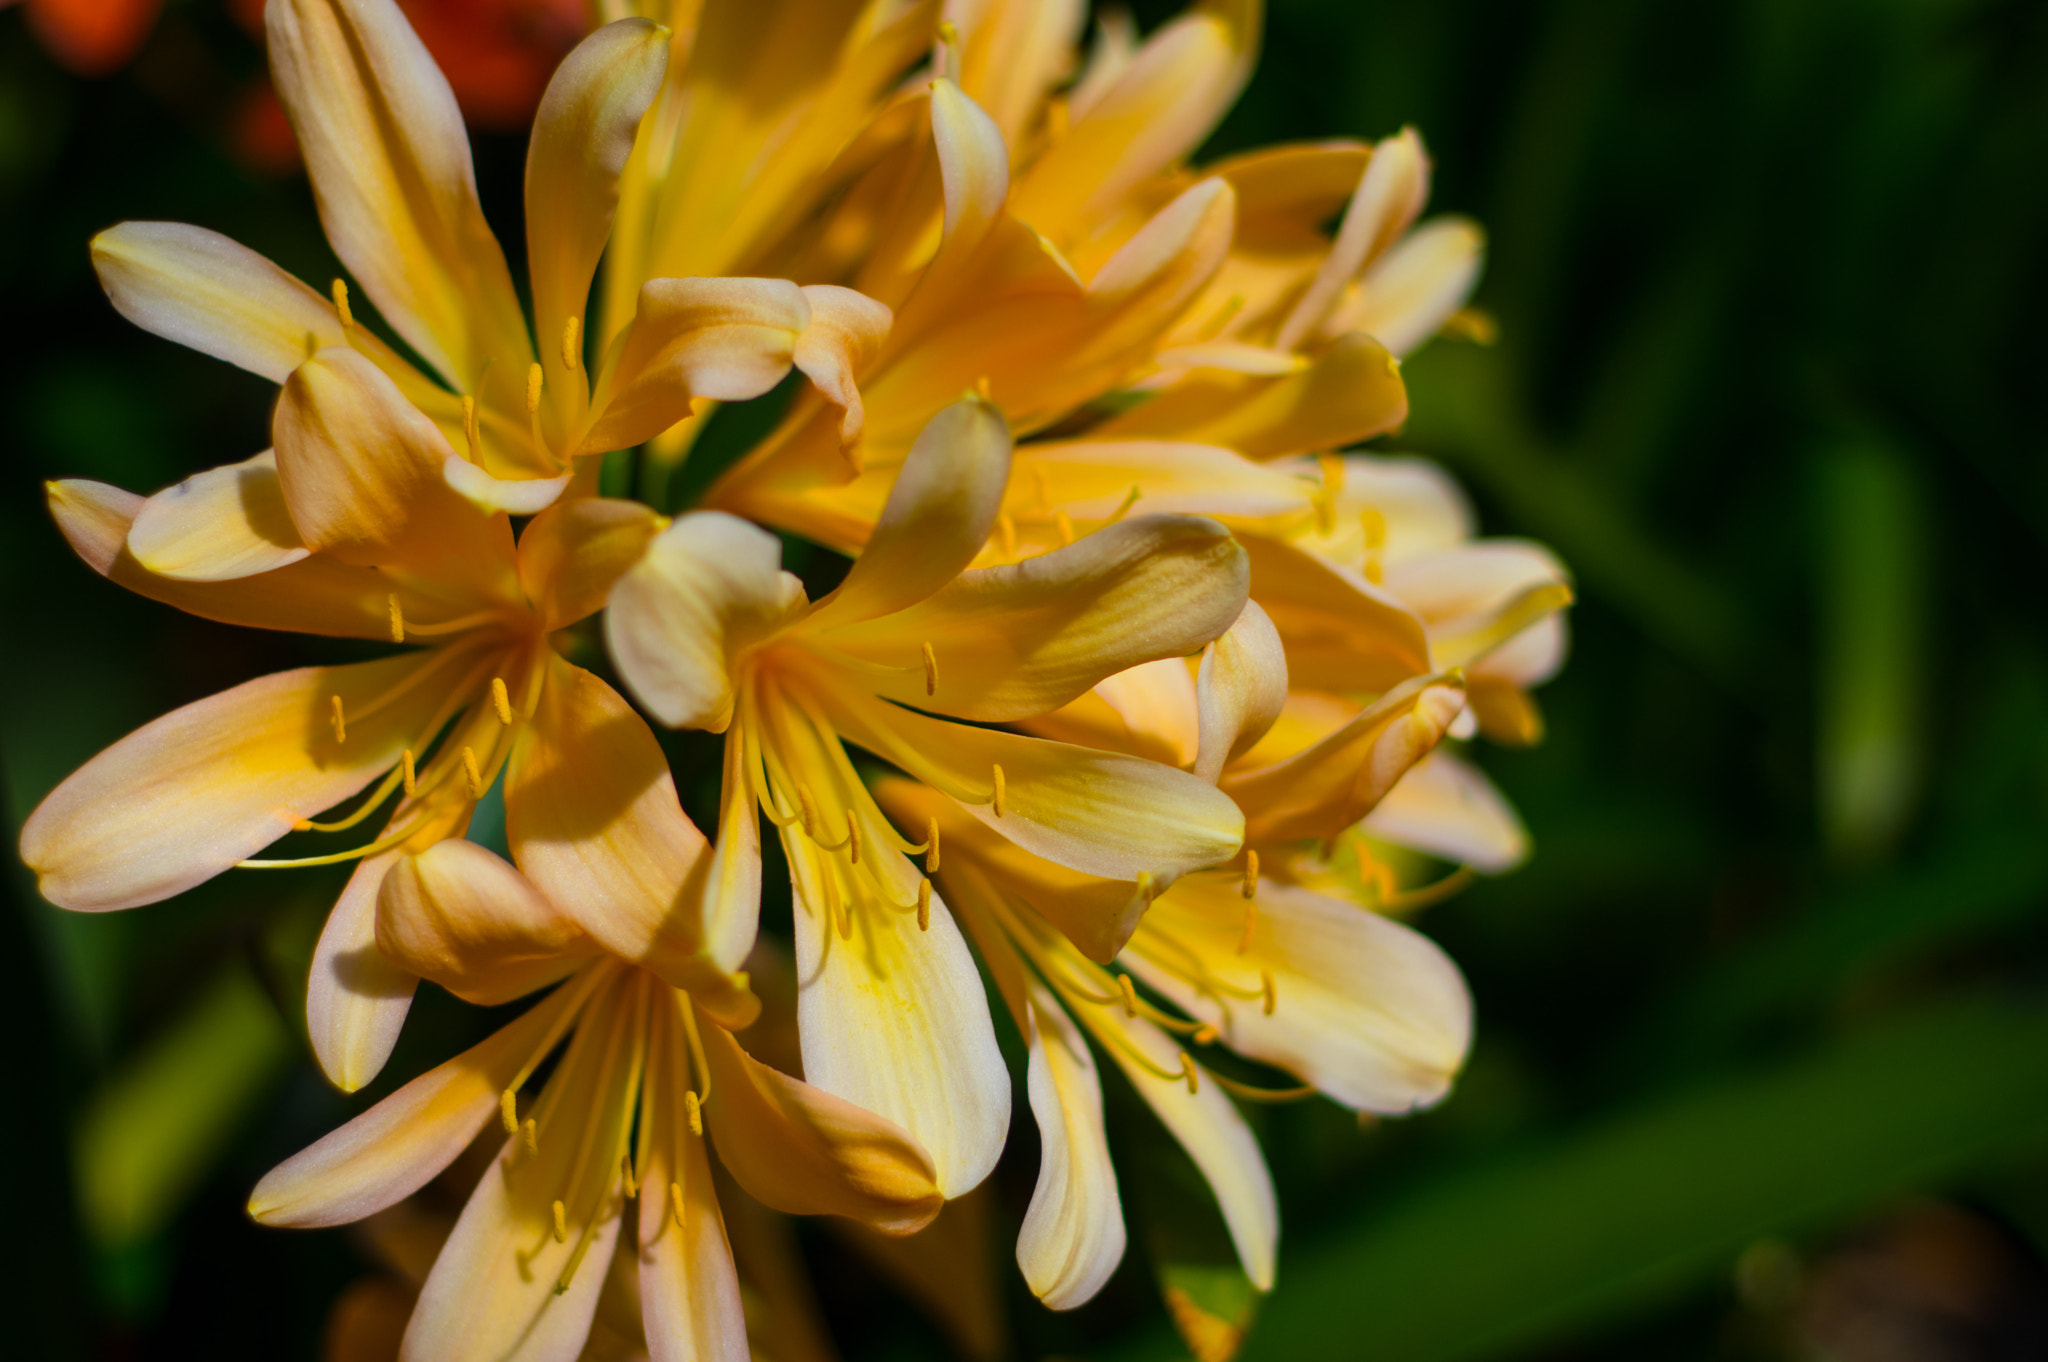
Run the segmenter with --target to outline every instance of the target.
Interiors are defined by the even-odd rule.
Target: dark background
[[[1478,300],[1501,324],[1497,345],[1437,342],[1407,366],[1416,415],[1393,447],[1438,456],[1470,487],[1487,531],[1548,541],[1578,574],[1572,662],[1543,693],[1548,742],[1481,758],[1528,818],[1538,850],[1526,869],[1431,910],[1420,921],[1464,965],[1479,1003],[1478,1045],[1460,1090],[1437,1112],[1367,1131],[1324,1103],[1260,1113],[1287,1224],[1279,1276],[1246,1358],[1832,1358],[1855,1362],[2048,1358],[2048,514],[2048,168],[2048,7],[1963,0],[1761,0],[1705,6],[1593,0],[1275,1],[1259,75],[1212,148],[1420,127],[1437,162],[1434,207],[1480,218],[1492,243]],[[9,1229],[5,1352],[26,1358],[315,1357],[328,1305],[369,1263],[345,1234],[260,1231],[239,1209],[256,1176],[364,1104],[328,1090],[297,1034],[304,961],[339,876],[242,873],[148,911],[82,917],[48,907],[16,864],[0,965],[9,1050],[0,1156]],[[0,14],[1,578],[8,584],[0,736],[10,828],[79,761],[152,716],[261,672],[344,650],[207,624],[125,595],[77,564],[48,523],[37,481],[84,475],[147,491],[264,446],[268,385],[126,326],[99,295],[85,252],[90,233],[125,217],[183,219],[230,233],[315,282],[334,274],[301,179],[247,168],[232,121],[260,54],[212,2],[174,3],[127,70],[84,80],[53,66],[15,13]],[[1018,1355],[1170,1356],[1139,1225],[1126,1268],[1096,1304],[1056,1319],[1032,1304],[1007,1259],[1037,1158],[1027,1120],[994,1187],[992,1259]],[[804,1228],[822,1302],[850,1358],[944,1357],[942,1338],[830,1235]],[[391,1075],[449,1055],[487,1021],[425,988]],[[479,140],[484,193],[515,257],[520,137]]]

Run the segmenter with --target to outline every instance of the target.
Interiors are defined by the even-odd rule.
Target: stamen
[[[508,1137],[518,1134],[519,1124],[516,1113],[516,1101],[514,1091],[508,1088],[501,1093],[500,1106],[501,1121]]]
[[[538,1154],[537,1126],[536,1118],[529,1117],[523,1124],[522,1129],[523,1141],[529,1153]]]
[[[1076,536],[1072,522],[1065,510],[1057,510],[1055,514],[1055,524],[1063,546],[1071,546],[1075,541]]]
[[[414,752],[408,747],[401,752],[401,764],[405,794],[409,798],[415,794],[417,782]]]
[[[936,816],[930,816],[928,820],[927,848],[925,854],[925,866],[927,875],[936,874],[940,866],[941,851],[940,830]]]
[[[1317,1090],[1312,1084],[1284,1089],[1265,1089],[1228,1079],[1221,1074],[1211,1073],[1210,1078],[1231,1094],[1243,1099],[1257,1102],[1278,1103],[1297,1101],[1316,1095]]]
[[[692,1008],[685,1007],[682,1012],[685,1035],[691,1054],[694,1071],[701,1083],[701,1092],[693,1093],[700,1107],[709,1100],[712,1093],[712,1081],[709,1067]],[[746,986],[747,977],[744,972],[736,977],[742,987]]]
[[[494,706],[502,724],[508,727],[512,724],[512,710],[506,685],[502,677],[493,677],[491,684],[491,694]]]
[[[1182,1050],[1179,1055],[1182,1067],[1182,1076],[1185,1080],[1189,1095],[1193,1096],[1198,1094],[1199,1084],[1197,1068],[1188,1053]]]
[[[330,719],[337,744],[345,743],[346,733],[345,713],[342,698],[337,694],[330,696],[331,706],[331,714]]]
[[[1122,995],[1124,1009],[1127,1017],[1134,1019],[1138,1016],[1138,1002],[1130,976],[1126,974],[1119,974],[1115,976]]]
[[[932,888],[929,879],[920,880],[916,909],[918,925],[921,931],[928,931],[930,923],[930,907]]]
[[[347,285],[341,278],[337,277],[332,281],[331,292],[334,306],[341,326],[345,332],[355,324],[349,304],[349,293]]]
[[[478,426],[477,405],[475,397],[469,394],[464,394],[461,399],[463,416],[463,431],[466,444],[468,461],[475,463],[480,462],[480,434]]]
[[[1003,816],[1005,811],[1006,785],[1005,774],[1001,765],[997,764],[993,766],[993,787],[992,806],[994,815],[999,818]]]
[[[1242,956],[1248,953],[1252,945],[1258,914],[1255,900],[1247,895],[1246,911],[1242,933],[1236,947],[1235,954]]]
[[[544,380],[544,368],[539,362],[533,362],[529,368],[526,390],[526,406],[530,416],[537,413],[540,403]]]
[[[985,403],[993,404],[992,387],[990,376],[982,373],[977,379],[973,388],[974,394]]]
[[[621,1172],[624,1196],[629,1200],[638,1197],[639,1189],[635,1177],[631,1152],[621,1154]]]
[[[554,1294],[559,1296],[566,1293],[576,1272],[589,1251],[594,1238],[592,1228],[585,1230],[554,1289]]]
[[[814,796],[807,784],[799,783],[797,791],[802,813],[802,826],[805,833],[817,841],[815,830],[818,823],[819,815]]]
[[[561,357],[565,367],[571,372],[575,372],[578,367],[580,352],[579,348],[581,321],[579,317],[571,316],[566,320],[561,340]]]
[[[1199,1045],[1207,1045],[1215,1043],[1219,1037],[1219,1033],[1213,1025],[1203,1024],[1192,1035],[1192,1040]]]
[[[1363,574],[1372,585],[1382,585],[1384,581],[1384,571],[1377,555],[1367,557],[1363,565]]]
[[[1255,898],[1260,866],[1259,856],[1256,850],[1248,849],[1246,855],[1246,864],[1241,891],[1244,898],[1250,900]]]
[[[1462,866],[1437,882],[1411,891],[1384,893],[1379,908],[1385,911],[1405,911],[1432,905],[1459,892],[1477,877],[1470,866]]]
[[[566,1207],[562,1200],[557,1199],[552,1202],[553,1231],[556,1243],[567,1243]]]
[[[397,644],[404,644],[406,635],[406,624],[398,598],[395,594],[387,594],[387,603],[392,641]]]
[[[998,516],[997,524],[1002,540],[1005,557],[1013,560],[1017,557],[1018,549],[1017,531],[1014,521],[1008,513],[1003,513]]]
[[[1387,536],[1387,526],[1384,514],[1376,508],[1367,508],[1360,513],[1361,526],[1366,550],[1370,553],[1376,553],[1385,547]]]
[[[928,697],[935,695],[938,682],[938,666],[932,644],[928,640],[922,646],[926,685],[926,692]]]
[[[466,744],[462,750],[462,759],[465,773],[472,798],[481,799],[484,792],[484,782],[474,750]]]
[[[1112,524],[1118,523],[1140,499],[1142,494],[1140,486],[1134,484],[1123,501],[1109,519],[1107,523]]]
[[[1274,977],[1270,971],[1262,970],[1260,974],[1262,998],[1262,1010],[1265,1016],[1273,1016],[1277,1006],[1277,991]]]
[[[939,75],[958,80],[961,70],[960,35],[956,25],[949,20],[941,20],[934,31],[939,49],[935,55],[935,65]]]
[[[685,1113],[692,1136],[701,1136],[703,1132],[702,1109],[703,1103],[695,1091],[685,1090]]]
[[[853,810],[848,809],[846,814],[847,832],[847,842],[850,864],[858,865],[860,860],[860,842],[858,825]]]
[[[671,1182],[669,1187],[671,1212],[675,1222],[679,1229],[687,1229],[684,1216],[684,1194],[679,1182]]]

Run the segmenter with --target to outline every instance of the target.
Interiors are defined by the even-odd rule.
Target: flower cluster
[[[491,1038],[413,1081],[264,1178],[249,1207],[267,1225],[326,1226],[389,1211],[499,1128],[493,1159],[425,1274],[405,1335],[406,1358],[574,1357],[586,1346],[607,1277],[635,1281],[643,1342],[654,1358],[748,1357],[747,1317],[709,1152],[753,1201],[910,1235],[989,1175],[1009,1133],[1013,1090],[982,972],[1026,1044],[1023,1085],[1043,1150],[1016,1257],[1031,1290],[1055,1309],[1089,1300],[1122,1259],[1126,1235],[1096,1056],[1109,1058],[1206,1176],[1250,1282],[1271,1288],[1279,1222],[1270,1178],[1238,1103],[1318,1094],[1363,1113],[1401,1114],[1441,1099],[1467,1052],[1471,1006],[1455,966],[1395,914],[1527,854],[1514,811],[1445,740],[1535,741],[1542,726],[1529,692],[1562,662],[1566,574],[1539,545],[1478,540],[1457,489],[1426,462],[1342,451],[1406,419],[1400,357],[1445,329],[1484,330],[1465,306],[1482,253],[1471,223],[1419,218],[1430,171],[1418,137],[1278,146],[1194,169],[1189,160],[1249,77],[1261,22],[1256,0],[1209,0],[1145,38],[1109,21],[1085,51],[1079,0],[613,3],[540,97],[526,167],[524,293],[482,213],[455,97],[393,0],[269,0],[268,51],[330,243],[354,282],[319,291],[201,227],[126,222],[93,241],[100,279],[125,317],[279,384],[270,448],[145,498],[92,482],[53,483],[49,505],[80,557],[124,587],[213,620],[390,644],[388,658],[264,676],[152,722],[74,773],[27,820],[20,848],[51,902],[89,911],[158,902],[232,868],[354,863],[313,957],[305,1018],[318,1062],[349,1092],[383,1069],[421,978],[480,1005],[539,999]],[[678,513],[599,494],[601,455],[634,448],[649,471],[679,467],[721,405],[761,398],[791,379],[781,422]],[[690,822],[651,724],[723,734],[722,793],[710,838]],[[755,980],[767,825],[793,883],[794,1001]],[[789,537],[850,557],[843,579],[813,600],[781,561]],[[503,854],[464,836],[494,787],[504,802]],[[1431,885],[1404,883],[1420,852],[1463,868]],[[263,859],[289,833],[344,847]],[[757,1043],[792,1010],[796,1055]]]

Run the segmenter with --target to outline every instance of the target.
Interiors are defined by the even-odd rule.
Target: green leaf
[[[1209,1186],[1183,1148],[1153,1121],[1132,1122],[1119,1165],[1136,1196],[1125,1208],[1135,1213],[1167,1311],[1187,1348],[1198,1362],[1229,1362],[1241,1349],[1263,1296],[1245,1275]]]

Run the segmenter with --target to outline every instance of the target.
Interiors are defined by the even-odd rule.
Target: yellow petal
[[[1274,345],[1291,350],[1315,333],[1336,308],[1346,287],[1409,228],[1428,195],[1429,164],[1418,135],[1410,128],[1377,144],[1346,210],[1339,232],[1324,262],[1276,334]]]
[[[1120,723],[1125,738],[1120,739],[1099,733],[1083,745],[1100,746],[1151,758],[1186,770],[1194,764],[1200,749],[1200,706],[1194,678],[1184,658],[1168,658],[1135,667],[1102,680],[1091,692]],[[1065,740],[1057,725],[1048,726],[1035,720],[1028,727],[1044,736]],[[1069,717],[1070,705],[1058,713]]]
[[[926,599],[955,579],[981,550],[993,526],[1009,472],[1011,439],[1001,413],[971,394],[935,414],[910,450],[868,543],[837,591],[804,624],[807,633],[886,616]]]
[[[573,482],[574,474],[564,474],[554,477],[496,477],[481,466],[452,453],[443,460],[442,474],[449,487],[476,507],[486,512],[502,511],[515,516],[534,515],[552,505]]]
[[[1355,300],[1330,319],[1331,326],[1373,334],[1397,356],[1404,356],[1437,334],[1450,317],[1469,300],[1483,263],[1484,235],[1479,226],[1461,218],[1437,218],[1421,225],[1372,264],[1362,279]]]
[[[1241,952],[1247,908],[1239,876],[1203,875],[1183,878],[1156,901],[1123,957],[1133,972],[1194,1017],[1215,1026],[1232,1050],[1291,1072],[1329,1097],[1356,1110],[1396,1115],[1430,1105],[1443,1098],[1466,1055],[1471,1036],[1472,1000],[1455,965],[1431,941],[1401,923],[1348,902],[1266,879],[1258,883],[1251,943]],[[1189,965],[1241,992],[1257,993],[1272,979],[1272,1012],[1257,998],[1228,997],[1186,981]]]
[[[964,572],[936,594],[899,612],[818,635],[823,646],[875,669],[861,679],[877,694],[939,713],[981,721],[1028,719],[1066,704],[1106,677],[1145,662],[1191,654],[1222,633],[1241,610],[1249,572],[1244,554],[1222,525],[1203,517],[1142,516],[1107,526],[1066,548],[1016,564]],[[936,665],[932,673],[916,665],[929,644]]]
[[[1102,1288],[1123,1258],[1126,1236],[1115,1172],[1109,1156],[1099,1080],[1093,1056],[1078,1028],[1045,986],[1034,982],[1031,988],[1027,1090],[1040,1133],[1041,1159],[1037,1182],[1019,1234],[1016,1257],[1029,1287],[1052,1310],[1070,1309],[1087,1302]]]
[[[550,415],[565,428],[549,433],[560,439],[568,422],[580,420],[586,391],[582,364],[569,365],[561,344],[551,344],[572,320],[581,327],[596,265],[610,234],[623,171],[641,121],[660,88],[669,53],[669,31],[642,17],[609,23],[583,40],[557,67],[536,111],[526,167],[525,202],[530,280]]]
[[[1277,721],[1289,691],[1287,662],[1279,635],[1261,606],[1249,601],[1228,631],[1204,650],[1196,682],[1200,744],[1192,770],[1199,778],[1217,781],[1227,762],[1255,744]]]
[[[533,353],[501,250],[479,207],[466,132],[446,80],[391,0],[280,0],[265,12],[273,81],[294,127],[329,242],[386,321],[459,392],[475,392],[488,361],[515,378],[524,375]]]
[[[1085,22],[1087,6],[1079,0],[1039,0],[1035,3],[991,3],[951,6],[948,15],[961,33],[959,84],[990,116],[1010,144],[1022,146],[1049,96],[1069,74]]]
[[[888,1234],[910,1234],[927,1225],[944,1205],[930,1156],[900,1126],[830,1093],[776,1071],[748,1056],[729,1033],[708,1022],[700,1027],[714,1096],[703,1111],[722,1163],[749,1193],[768,1207],[790,1214],[846,1216]]]
[[[128,550],[145,569],[158,575],[193,581],[229,580],[274,570],[309,557],[312,550],[304,544],[284,502],[274,451],[267,450],[247,461],[205,471],[157,494],[144,503],[128,533]]]
[[[843,410],[839,434],[842,447],[856,447],[863,432],[864,410],[854,378],[874,360],[888,332],[893,317],[888,307],[849,288],[830,285],[808,285],[802,290],[810,310],[809,322],[797,340],[792,360],[825,398]]]
[[[1278,378],[1249,377],[1210,370],[1199,371],[1151,400],[1100,425],[1094,433],[1104,439],[1157,438],[1225,445],[1254,460],[1336,448],[1359,442],[1396,427],[1407,418],[1407,397],[1396,360],[1383,344],[1360,332],[1342,336],[1305,371]]]
[[[491,1037],[418,1078],[267,1174],[252,1193],[248,1212],[261,1223],[278,1226],[315,1227],[349,1223],[402,1200],[435,1176],[467,1147],[486,1123],[498,1117],[501,1093],[547,1050],[608,970],[601,966],[559,989]]]
[[[442,698],[427,674],[437,660],[429,653],[341,667],[304,668],[262,677],[162,716],[100,753],[45,798],[23,827],[20,851],[48,900],[83,911],[113,909],[159,901],[199,884],[257,852],[307,818],[350,796],[391,767]],[[345,742],[337,742],[331,717],[336,696],[349,716]]]
[[[1085,114],[1034,165],[1017,190],[1017,214],[1053,238],[1068,241],[1107,216],[1133,188],[1188,156],[1206,137],[1240,93],[1256,59],[1262,5],[1257,0],[1208,0],[1149,37],[1107,90],[1092,99]]]
[[[1428,552],[1454,548],[1471,538],[1476,526],[1475,516],[1457,482],[1436,464],[1417,458],[1351,454],[1340,456],[1340,478],[1328,524],[1297,536],[1295,545],[1348,568],[1356,569],[1376,557],[1384,568]],[[1317,459],[1277,461],[1265,467],[1321,482],[1325,476]]]
[[[732,667],[739,654],[777,629],[802,601],[801,585],[780,568],[780,543],[768,532],[723,512],[696,512],[680,517],[650,542],[644,556],[613,585],[605,621],[606,639],[622,676],[644,706],[664,725],[722,731],[731,721],[734,701]]]
[[[1447,751],[1439,749],[1421,760],[1398,781],[1361,825],[1375,837],[1468,866],[1488,875],[1507,872],[1526,860],[1530,850],[1529,836],[1514,808],[1478,768]]]
[[[375,931],[377,948],[391,961],[480,1006],[498,1006],[555,981],[581,966],[596,946],[578,924],[551,903],[520,873],[492,852],[466,840],[448,838],[414,855],[401,856],[386,874],[376,900]]]
[[[1188,870],[1229,860],[1241,846],[1242,818],[1234,804],[1201,779],[1150,761],[930,718],[866,696],[841,692],[813,697],[847,738],[959,801],[968,812],[1030,852],[1076,870],[1114,880],[1134,880],[1143,872],[1162,882]],[[995,767],[1005,770],[1005,805],[999,817],[992,807]]]
[[[1125,513],[1208,515],[1240,530],[1279,532],[1309,522],[1320,475],[1313,465],[1303,470],[1254,462],[1220,446],[1151,440],[1101,441],[1091,440],[1030,442],[1018,450],[1003,508],[1017,527],[1019,542],[1039,551],[1058,544],[1053,512],[1062,510],[1077,527],[1094,527]],[[984,562],[1002,547],[992,544]]]
[[[641,503],[609,498],[578,498],[555,504],[532,519],[519,536],[516,562],[522,589],[550,631],[571,625],[602,608],[616,580],[643,557],[650,541],[663,527],[663,518]]]
[[[666,759],[645,723],[605,682],[553,655],[535,719],[518,730],[505,787],[508,836],[516,863],[532,882],[606,949],[693,993],[730,1025],[746,1025],[759,1010],[745,983],[708,957],[700,903],[706,842],[681,809]]]
[[[351,565],[394,567],[485,601],[515,601],[511,536],[506,520],[478,509],[447,486],[442,465],[453,453],[438,428],[405,398],[382,373],[350,349],[330,349],[299,367],[284,385],[274,419],[279,479],[292,519],[307,546]]]
[[[96,571],[132,591],[205,618],[248,627],[376,639],[389,639],[389,596],[396,594],[407,619],[431,620],[448,614],[446,605],[426,599],[373,569],[352,567],[319,555],[272,571],[221,582],[186,582],[149,573],[127,549],[126,539],[146,499],[101,483],[66,479],[47,484],[48,504],[61,532],[81,558]]]
[[[1564,639],[1558,614],[1570,602],[1569,575],[1549,549],[1523,540],[1486,540],[1416,557],[1389,567],[1386,589],[1422,617],[1429,629],[1432,652],[1441,665],[1482,665],[1488,673],[1524,686],[1547,680],[1562,663]]]
[[[1352,572],[1276,540],[1248,536],[1242,541],[1252,566],[1251,593],[1272,622],[1285,646],[1288,671],[1292,686],[1341,694],[1374,694],[1431,670],[1431,647],[1421,622],[1391,594]]]
[[[308,1037],[323,1072],[342,1092],[357,1092],[379,1074],[396,1043],[416,990],[417,975],[385,958],[376,945],[376,909],[380,888],[390,868],[403,853],[393,850],[361,861],[331,911],[314,952],[308,976],[306,1011]]]
[[[1403,684],[1309,747],[1282,760],[1246,770],[1226,772],[1220,786],[1245,811],[1247,840],[1255,843],[1334,836],[1370,812],[1405,771],[1434,748],[1463,707],[1463,687],[1440,677],[1423,677]]]

